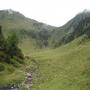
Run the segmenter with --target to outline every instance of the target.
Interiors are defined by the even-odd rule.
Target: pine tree
[[[2,27],[0,25],[0,50],[5,50],[6,46],[5,38],[4,37],[2,33]]]
[[[24,59],[24,55],[22,53],[21,48],[20,50],[18,46],[19,40],[16,34],[14,33],[13,33],[9,36],[8,37],[7,41],[8,47],[8,55],[12,58],[16,59],[18,61],[23,62],[21,61],[20,60]]]

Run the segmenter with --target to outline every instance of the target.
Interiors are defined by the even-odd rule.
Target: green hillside
[[[0,23],[3,27],[4,30],[9,29],[9,30],[14,29],[19,29],[32,30],[48,29],[48,30],[53,28],[53,26],[48,25],[37,21],[26,17],[20,13],[16,11],[14,11],[10,9],[6,10],[0,10]]]
[[[53,30],[50,40],[52,41],[50,42],[52,47],[53,44],[53,47],[57,47],[70,42],[76,38],[84,34],[88,34],[89,37],[90,35],[90,29],[89,31],[90,25],[90,12],[86,11],[88,12],[84,11],[78,14],[68,22],[64,25],[61,27],[56,28]]]
[[[61,27],[56,27],[52,26],[33,20],[26,17],[20,13],[12,10],[1,10],[0,13],[0,25],[2,29],[0,33],[0,88],[3,87],[13,87],[11,86],[19,87],[19,90],[90,90],[90,12],[83,12],[78,14],[72,19],[63,26]],[[32,81],[29,80],[27,73],[32,75],[30,76]],[[31,85],[31,81],[33,86],[27,89],[26,86]]]
[[[30,42],[30,46],[34,46],[32,47],[35,48],[38,46],[38,48],[41,48],[45,46],[44,44],[45,42],[48,43],[47,38],[48,40],[48,38],[50,35],[49,35],[51,31],[52,30],[56,27],[45,24],[41,22],[39,22],[37,21],[26,17],[20,13],[16,11],[14,11],[10,9],[11,10],[7,9],[9,10],[0,10],[0,25],[2,26],[3,32],[7,38],[7,35],[13,32],[15,32],[18,36],[20,38],[20,42],[22,42],[23,44],[24,39],[27,43],[28,39],[33,40],[34,40],[36,44],[34,44]],[[41,35],[43,35],[44,32],[46,32],[46,36],[44,34],[44,37]],[[45,40],[44,39],[47,35],[48,36]],[[42,37],[43,39],[44,40],[41,39]]]
[[[83,43],[82,40],[83,37],[81,37],[77,39],[72,42],[71,43],[61,47],[53,50],[48,50],[41,52],[38,53],[38,52],[31,54],[30,54],[37,62],[38,64],[39,62],[39,68],[36,69],[38,69],[36,73],[34,74],[37,74],[37,79],[35,79],[34,85],[32,89],[30,90],[89,90],[90,88],[90,41],[89,39],[84,41]],[[79,43],[82,42],[81,44]]]
[[[61,27],[56,27],[45,24],[28,18],[21,14],[21,13],[11,10],[1,10],[0,13],[0,25],[2,25],[4,34],[6,34],[5,36],[10,33],[13,32],[17,33],[17,34],[19,37],[21,42],[24,43],[23,41],[26,41],[27,42],[29,38],[32,41],[34,41],[34,43],[30,42],[30,46],[34,46],[30,49],[39,48],[55,48],[67,43],[73,40],[81,35],[82,35],[89,32],[89,30],[85,30],[89,28],[90,28],[90,24],[89,26],[90,20],[90,12],[86,11],[88,12],[83,12],[78,14],[68,22],[64,25]]]
[[[5,39],[3,34],[2,32],[2,28],[0,25],[0,89],[3,87],[7,87],[8,85],[8,87],[13,85],[16,84],[20,83],[24,78],[24,71],[22,74],[22,72],[20,73],[21,70],[20,70],[23,65],[25,64],[24,59],[25,61],[25,58],[21,50],[18,46],[18,39],[15,34],[10,34],[12,35],[7,37],[9,38]]]

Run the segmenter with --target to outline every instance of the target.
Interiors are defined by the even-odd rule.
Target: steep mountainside
[[[27,48],[27,46],[26,44],[25,46],[25,42],[27,44],[27,42],[30,44],[28,45],[32,47],[30,48],[37,48],[54,47],[54,48],[67,43],[70,42],[76,38],[84,34],[87,36],[85,37],[90,37],[90,29],[89,31],[90,25],[90,13],[89,11],[85,11],[76,15],[76,16],[64,25],[65,26],[59,27],[55,27],[39,22],[36,21],[28,18],[21,14],[21,13],[11,10],[1,10],[0,13],[0,26],[1,24],[3,28],[3,32],[6,34],[7,34],[13,31],[14,32],[16,32],[20,38],[20,41],[22,37],[22,41],[24,41],[22,45],[22,48],[25,47],[26,45]],[[23,45],[24,44],[24,46]]]
[[[53,30],[51,38],[51,44],[54,43],[54,47],[61,46],[59,45],[65,44],[71,41],[80,36],[84,34],[86,34],[87,37],[90,37],[90,12],[86,11],[85,11],[81,13],[80,13],[77,15],[63,26],[55,29],[56,30]]]
[[[8,10],[1,10],[0,13],[0,23],[3,27],[5,29],[22,29],[29,30],[27,29],[31,30],[35,30],[33,29],[38,30],[40,29],[40,30],[44,29],[48,29],[48,30],[53,28],[53,26],[48,25],[34,20],[26,17],[20,13],[12,10],[10,9]]]
[[[0,13],[0,25],[2,26],[4,34],[7,34],[4,36],[6,36],[12,32],[13,32],[17,33],[20,39],[21,41],[22,39],[22,43],[26,41],[27,43],[27,41],[31,42],[28,44],[32,47],[33,45],[33,48],[39,47],[40,48],[47,46],[48,42],[48,38],[50,35],[51,30],[56,27],[52,26],[51,26],[37,21],[26,17],[20,13],[12,10],[11,9],[9,10],[1,10]]]

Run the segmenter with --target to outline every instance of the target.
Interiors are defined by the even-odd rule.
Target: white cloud
[[[73,17],[79,12],[84,10],[85,9],[90,9],[90,0],[0,0],[0,9],[9,9],[9,8],[13,9],[22,13],[28,17],[29,17],[33,19],[35,19],[39,21],[44,22],[51,25],[60,26],[64,24]]]

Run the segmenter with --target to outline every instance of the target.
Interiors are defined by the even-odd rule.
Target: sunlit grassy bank
[[[90,88],[90,40],[86,40],[82,42],[82,37],[81,37],[77,39],[72,42],[71,43],[59,48],[53,50],[49,50],[41,52],[37,52],[30,55],[38,62],[36,63],[39,63],[38,74],[37,80],[34,82],[34,86],[33,86],[32,90],[89,90]]]
[[[2,87],[6,87],[10,86],[17,85],[21,82],[23,81],[25,76],[24,77],[25,73],[23,72],[22,71],[20,68],[16,68],[9,64],[9,65],[5,63],[0,63],[1,67],[3,64],[4,70],[2,71],[0,71],[0,89]]]

